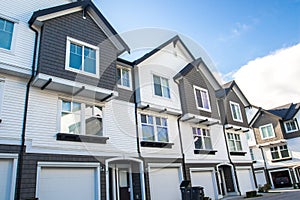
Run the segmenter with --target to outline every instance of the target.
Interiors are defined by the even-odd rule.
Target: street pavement
[[[245,198],[245,196],[233,197],[229,197],[221,199],[223,200],[244,200],[248,199],[251,200],[253,199],[258,200],[300,200],[300,189],[284,189],[286,190],[278,189],[274,189],[276,190],[271,190],[267,193],[260,193],[263,195],[259,197],[249,198]]]

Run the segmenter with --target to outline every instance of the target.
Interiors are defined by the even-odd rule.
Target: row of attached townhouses
[[[250,149],[250,153],[254,162],[254,168],[257,184],[262,186],[269,183],[272,188],[277,188],[290,187],[294,186],[299,187],[298,183],[300,182],[300,146],[299,148],[300,136],[299,122],[300,120],[300,104],[291,103],[268,110],[257,107],[252,107],[252,108],[248,115],[251,119],[250,124],[252,128],[248,133],[248,138]]]
[[[0,200],[27,200],[31,199],[54,200],[105,200],[177,200],[181,199],[180,183],[185,180],[191,181],[191,186],[203,186],[205,195],[215,200],[230,195],[244,195],[246,191],[255,190],[256,186],[253,167],[246,136],[249,129],[245,110],[250,104],[234,81],[221,86],[201,58],[195,58],[178,35],[172,38],[133,62],[122,59],[120,55],[131,50],[91,1],[51,0],[12,0],[1,3],[0,10],[0,184]]]

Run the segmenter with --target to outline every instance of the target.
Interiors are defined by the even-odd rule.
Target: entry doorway
[[[109,188],[110,190],[110,199],[113,200],[132,200],[133,198],[133,190],[132,177],[131,166],[126,164],[115,164],[110,166],[109,174],[110,180]]]
[[[224,196],[237,193],[236,192],[236,190],[232,167],[233,166],[227,165],[221,165],[217,167],[218,171],[218,176],[220,192],[220,195]]]

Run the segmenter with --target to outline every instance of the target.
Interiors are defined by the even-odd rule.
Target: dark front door
[[[120,200],[130,200],[130,187],[129,174],[128,169],[119,169],[119,175],[118,173],[119,181],[119,194]]]

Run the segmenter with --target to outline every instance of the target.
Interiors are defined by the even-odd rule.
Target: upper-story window
[[[298,130],[298,125],[296,120],[292,120],[290,121],[284,122],[284,126],[285,126],[286,133],[294,132]]]
[[[211,111],[209,95],[208,90],[195,86],[194,87],[194,92],[197,108],[203,110],[211,112],[209,111]]]
[[[170,98],[170,91],[169,84],[169,80],[165,78],[159,76],[153,75],[154,87],[154,93],[155,95],[167,98]]]
[[[268,125],[260,126],[259,128],[261,135],[262,139],[266,139],[275,137],[274,128],[273,130],[273,125],[271,124],[266,124]]]
[[[99,77],[99,48],[95,46],[86,43],[69,37],[67,37],[66,59],[66,69],[72,71],[83,74],[96,77]]]
[[[229,145],[229,149],[231,152],[242,151],[242,146],[240,136],[240,134],[234,133],[227,133],[227,136]]]
[[[142,133],[143,141],[148,141],[165,142],[169,142],[168,131],[168,127],[167,118],[150,115],[142,114],[141,115]]]
[[[99,136],[103,136],[102,128],[103,130],[102,121],[102,108],[98,106],[72,101],[65,100],[61,100],[61,115],[60,128],[60,132],[65,133],[75,134],[90,135]]]
[[[131,89],[131,70],[127,68],[119,66],[117,68],[117,82],[118,86],[122,88]]]
[[[250,154],[252,161],[255,161],[254,153],[252,148],[249,149],[250,153]]]
[[[7,50],[11,50],[12,44],[13,33],[14,27],[14,23],[5,19],[1,18],[0,19],[0,48],[6,49]]]
[[[241,112],[240,105],[238,103],[232,102],[230,100],[230,105],[232,117],[234,121],[242,122],[243,121]]]
[[[198,150],[211,150],[212,148],[211,136],[210,135],[209,129],[200,128],[196,127],[193,127],[192,129],[193,133],[195,149]]]
[[[275,146],[270,148],[271,154],[273,160],[285,158],[289,158],[290,156],[287,146],[288,145],[283,145],[279,146]]]

